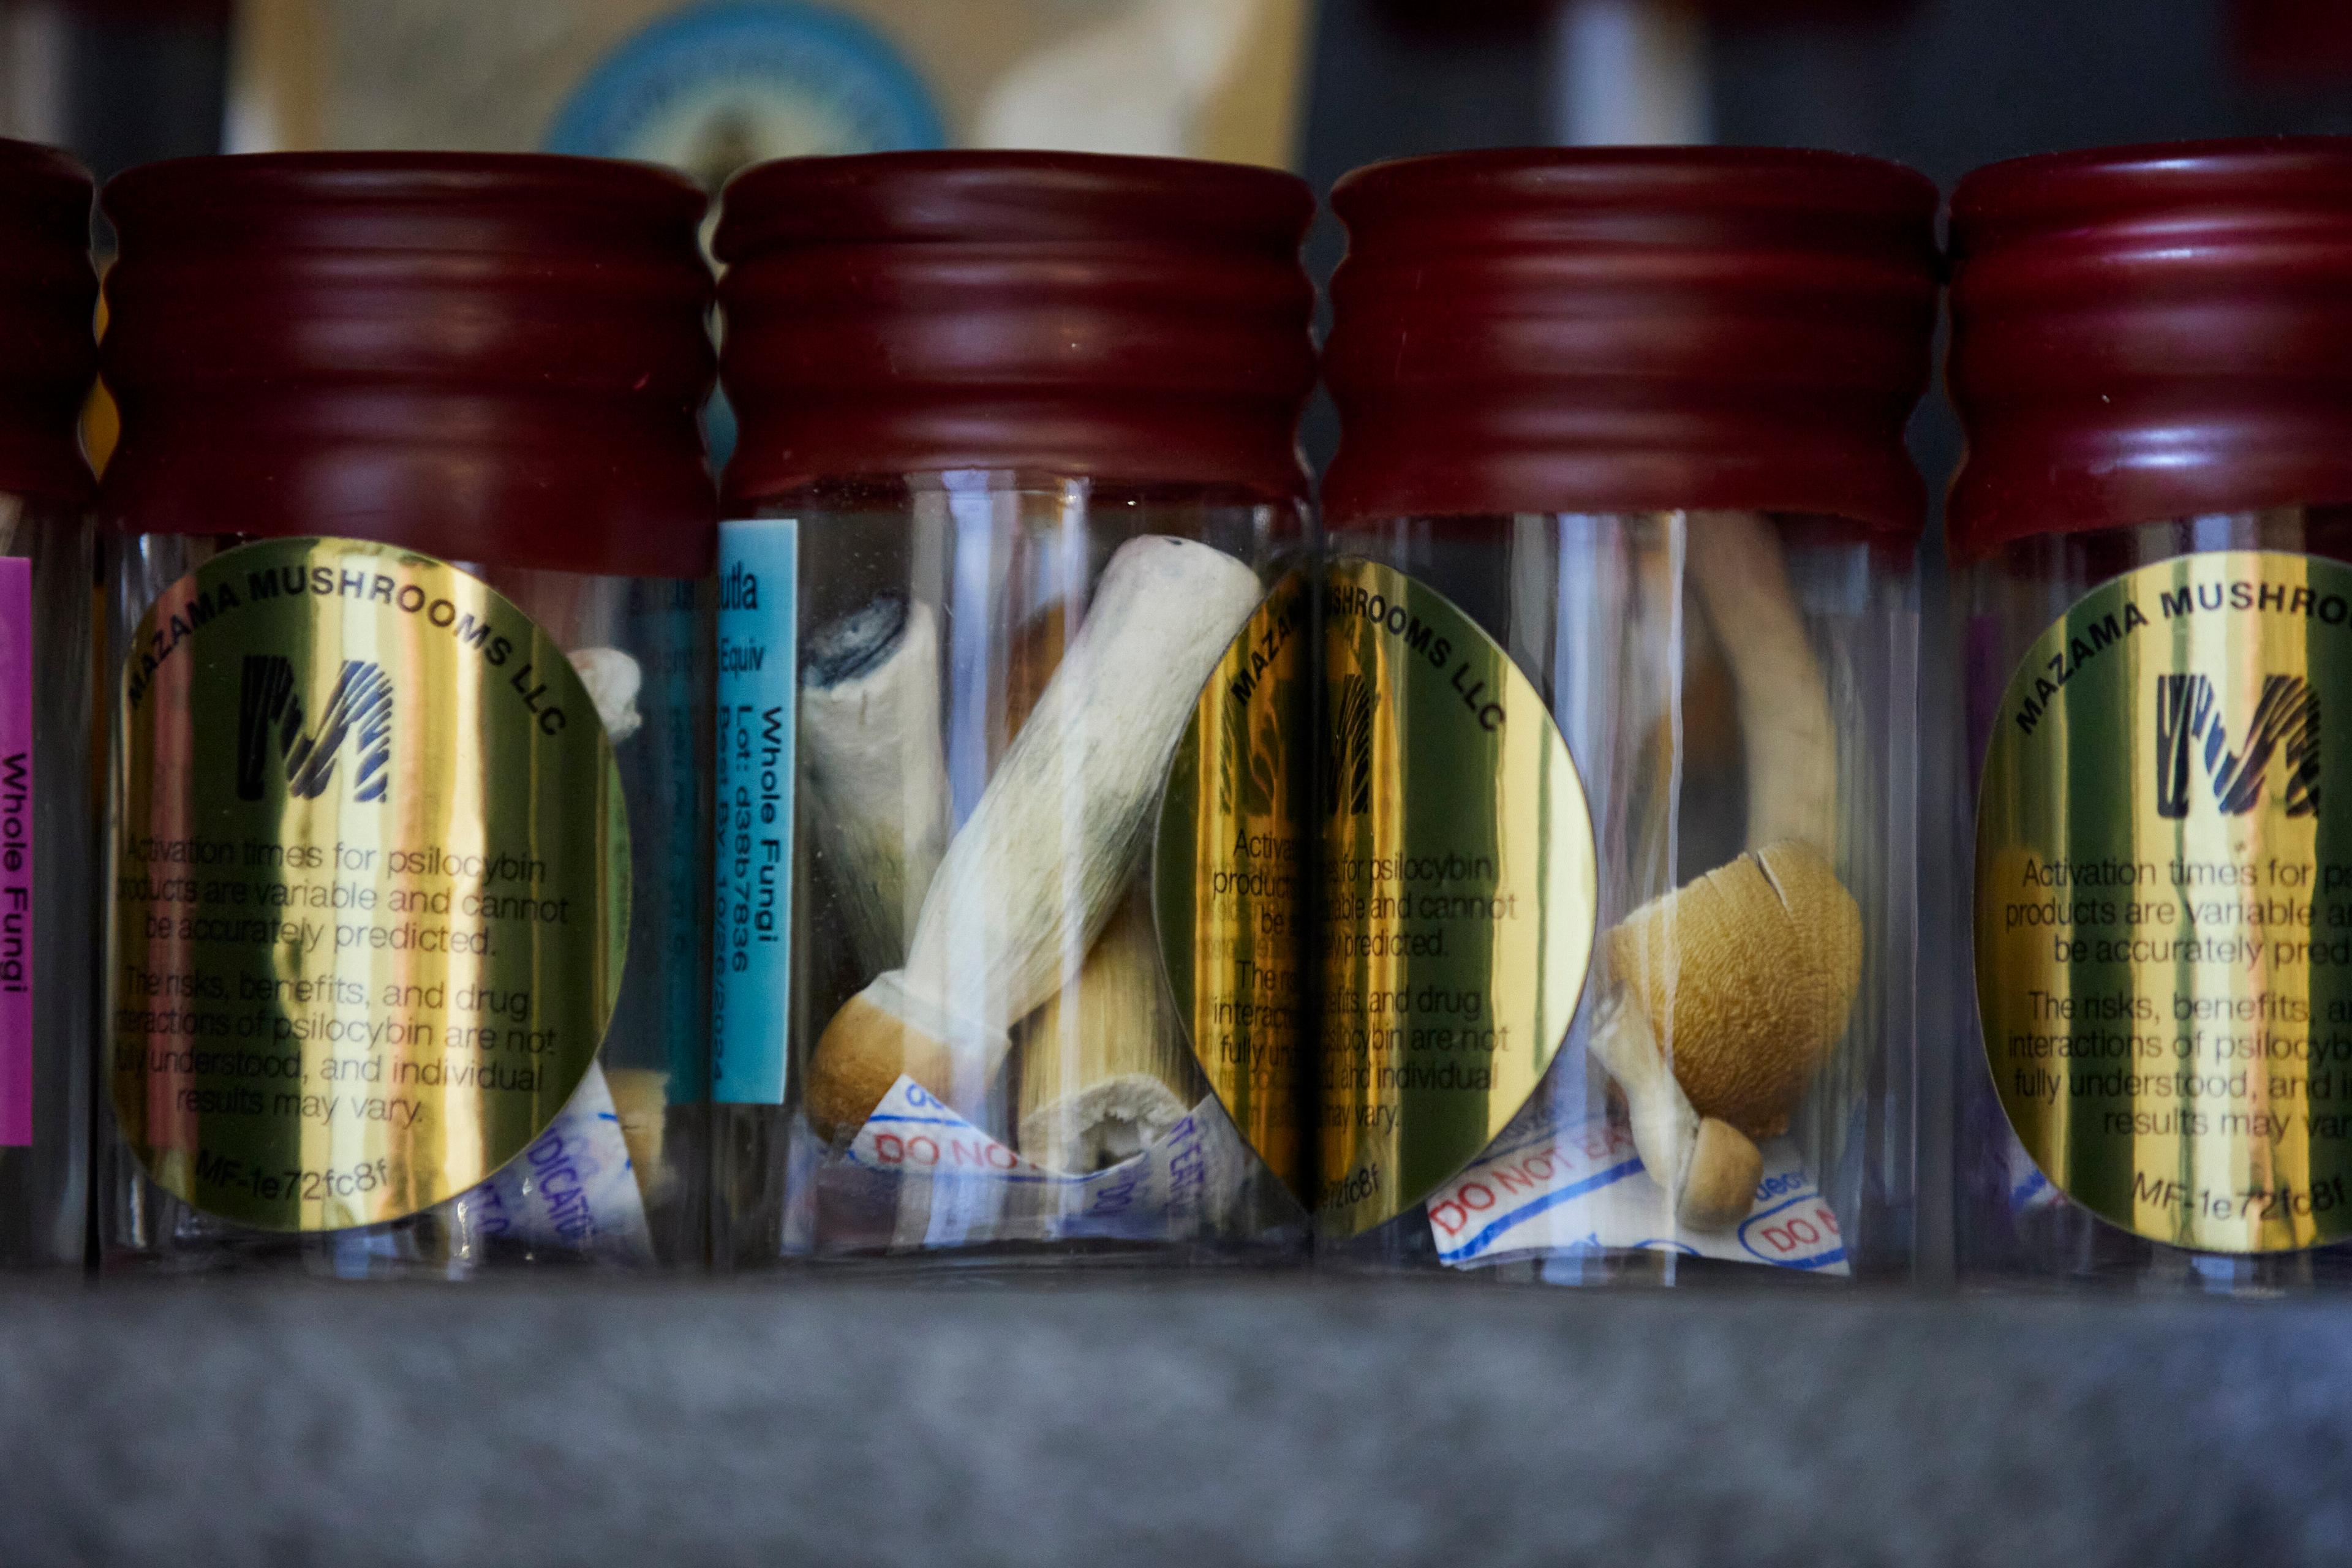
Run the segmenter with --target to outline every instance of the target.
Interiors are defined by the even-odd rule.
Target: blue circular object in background
[[[852,15],[792,0],[737,0],[690,7],[650,24],[621,43],[585,78],[556,116],[544,142],[550,152],[652,161],[679,168],[714,195],[740,169],[777,157],[936,148],[946,143],[945,127],[929,86],[887,37]],[[723,467],[736,441],[736,422],[722,394],[706,410],[705,435],[713,466]]]
[[[929,148],[944,144],[945,128],[929,87],[888,39],[861,20],[842,12],[786,0],[697,5],[653,23],[620,44],[583,81],[551,126],[546,143],[551,152],[653,160],[683,169],[714,190],[739,167],[779,156]]]

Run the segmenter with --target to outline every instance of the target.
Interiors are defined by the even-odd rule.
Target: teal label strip
[[[797,521],[789,518],[726,522],[721,528],[715,887],[716,923],[712,1068],[716,1101],[780,1106],[785,1098],[791,967],[792,879],[797,671]]]

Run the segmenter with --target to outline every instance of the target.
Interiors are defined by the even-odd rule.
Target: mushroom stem
[[[620,1132],[643,1193],[648,1201],[656,1197],[669,1185],[670,1174],[665,1157],[669,1073],[659,1069],[613,1067],[603,1069]]]
[[[1748,853],[1704,878],[1634,910],[1607,936],[1618,991],[1591,1030],[1590,1051],[1625,1092],[1643,1163],[1672,1194],[1678,1221],[1696,1229],[1719,1229],[1745,1216],[1762,1163],[1753,1139],[1783,1131],[1805,1083],[1844,1029],[1859,975],[1859,912],[1832,869],[1838,835],[1838,745],[1822,671],[1811,646],[1772,521],[1754,512],[1687,513],[1687,573],[1732,677],[1748,785]],[[1663,1049],[1652,1020],[1663,1019],[1672,1051]]]
[[[1639,1004],[1625,995],[1606,1005],[1591,1031],[1589,1048],[1625,1094],[1635,1148],[1651,1177],[1668,1194],[1677,1224],[1694,1231],[1719,1231],[1738,1223],[1749,1211],[1762,1171],[1761,1151],[1747,1136],[1719,1119],[1700,1117],[1668,1067]]]
[[[1010,1047],[1010,1027],[1057,992],[1113,914],[1140,858],[1167,763],[1212,671],[1261,596],[1257,575],[1239,561],[1206,544],[1149,534],[1125,543],[1108,561],[1084,623],[964,826],[950,843],[916,921],[904,968],[885,973],[843,1006],[827,1026],[812,1061],[807,1102],[812,1122],[827,1134],[859,1125],[903,1072],[953,1106],[971,1106],[983,1096]]]
[[[1824,679],[1806,631],[1773,523],[1758,512],[1690,512],[1687,560],[1690,577],[1729,669],[1738,699],[1748,793],[1748,847],[1752,849],[1791,839],[1834,858],[1838,848],[1838,745]]]
[[[1094,943],[1079,973],[1022,1026],[1018,1120],[1020,1152],[1040,1165],[1057,1171],[1089,1173],[1142,1152],[1187,1115],[1196,1070],[1165,982],[1149,908],[1129,900]]]

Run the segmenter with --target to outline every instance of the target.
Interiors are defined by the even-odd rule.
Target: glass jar
[[[1350,231],[1325,361],[1343,433],[1327,483],[1325,901],[1318,1257],[1338,1264],[1559,1282],[1820,1279],[1903,1274],[1912,1255],[1917,601],[1914,557],[1925,499],[1902,435],[1927,379],[1937,279],[1933,187],[1903,168],[1841,155],[1760,149],[1487,152],[1379,165],[1341,181],[1333,203]]]
[[[2066,153],[1992,166],[1966,179],[1953,200],[1954,330],[1950,382],[1970,443],[1951,498],[1950,537],[1966,628],[1969,779],[1977,801],[1973,927],[1978,1029],[1958,1064],[1956,1247],[1963,1281],[2063,1281],[2255,1293],[2352,1282],[2352,848],[2329,781],[2338,730],[2322,713],[2352,695],[2352,140],[2273,139]]]
[[[697,190],[656,169],[560,158],[382,153],[197,159],[133,170],[106,190],[121,258],[108,276],[104,373],[123,418],[103,489],[114,714],[105,1074],[113,1089],[100,1191],[102,1263],[185,1269],[282,1264],[345,1277],[465,1276],[513,1263],[700,1264],[708,1256],[705,794],[716,507],[695,418],[714,376]]]
[[[75,1267],[85,1261],[88,1201],[90,892],[90,611],[94,572],[89,513],[91,479],[76,437],[76,420],[95,373],[91,325],[97,286],[87,254],[92,184],[64,154],[26,143],[0,141],[0,374],[7,383],[0,394],[0,1268]]]
[[[1229,1082],[1201,1035],[1251,944],[1223,927],[1195,943],[1193,799],[1225,752],[1216,700],[1253,631],[1298,609],[1302,579],[1262,606],[1312,546],[1297,426],[1313,379],[1309,287],[1297,255],[1314,202],[1289,175],[1188,162],[1053,154],[940,153],[772,163],[729,187],[718,237],[727,329],[723,383],[741,419],[722,532],[715,1011],[721,1258],[746,1268],[793,1258],[1003,1263],[1115,1258],[1185,1261],[1277,1256],[1302,1247],[1305,1216],[1280,1180],[1297,1155],[1293,1086]],[[1263,894],[1266,952],[1299,938],[1288,887]],[[1257,1020],[1264,1031],[1297,1033],[1295,994]]]

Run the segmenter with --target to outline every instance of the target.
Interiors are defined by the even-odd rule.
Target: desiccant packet
[[[1463,1269],[1556,1254],[1633,1249],[1672,1252],[1842,1277],[1851,1272],[1834,1212],[1802,1165],[1792,1140],[1782,1138],[1762,1143],[1763,1170],[1750,1214],[1737,1226],[1715,1233],[1677,1228],[1667,1194],[1648,1176],[1628,1131],[1601,1113],[1574,1119],[1552,1106],[1530,1106],[1467,1170],[1433,1193],[1426,1207],[1441,1262]]]
[[[601,1261],[645,1267],[656,1260],[643,1198],[603,1067],[593,1062],[572,1098],[543,1134],[487,1181],[451,1201],[462,1226],[485,1237],[571,1251]]]
[[[1250,1159],[1239,1134],[1213,1096],[1205,1098],[1145,1152],[1097,1173],[1076,1173],[1046,1170],[972,1124],[909,1078],[901,1076],[861,1128],[847,1152],[850,1166],[887,1181],[898,1211],[892,1246],[908,1248],[1006,1242],[1054,1242],[1087,1239],[1157,1241],[1202,1231],[1237,1198]]]

